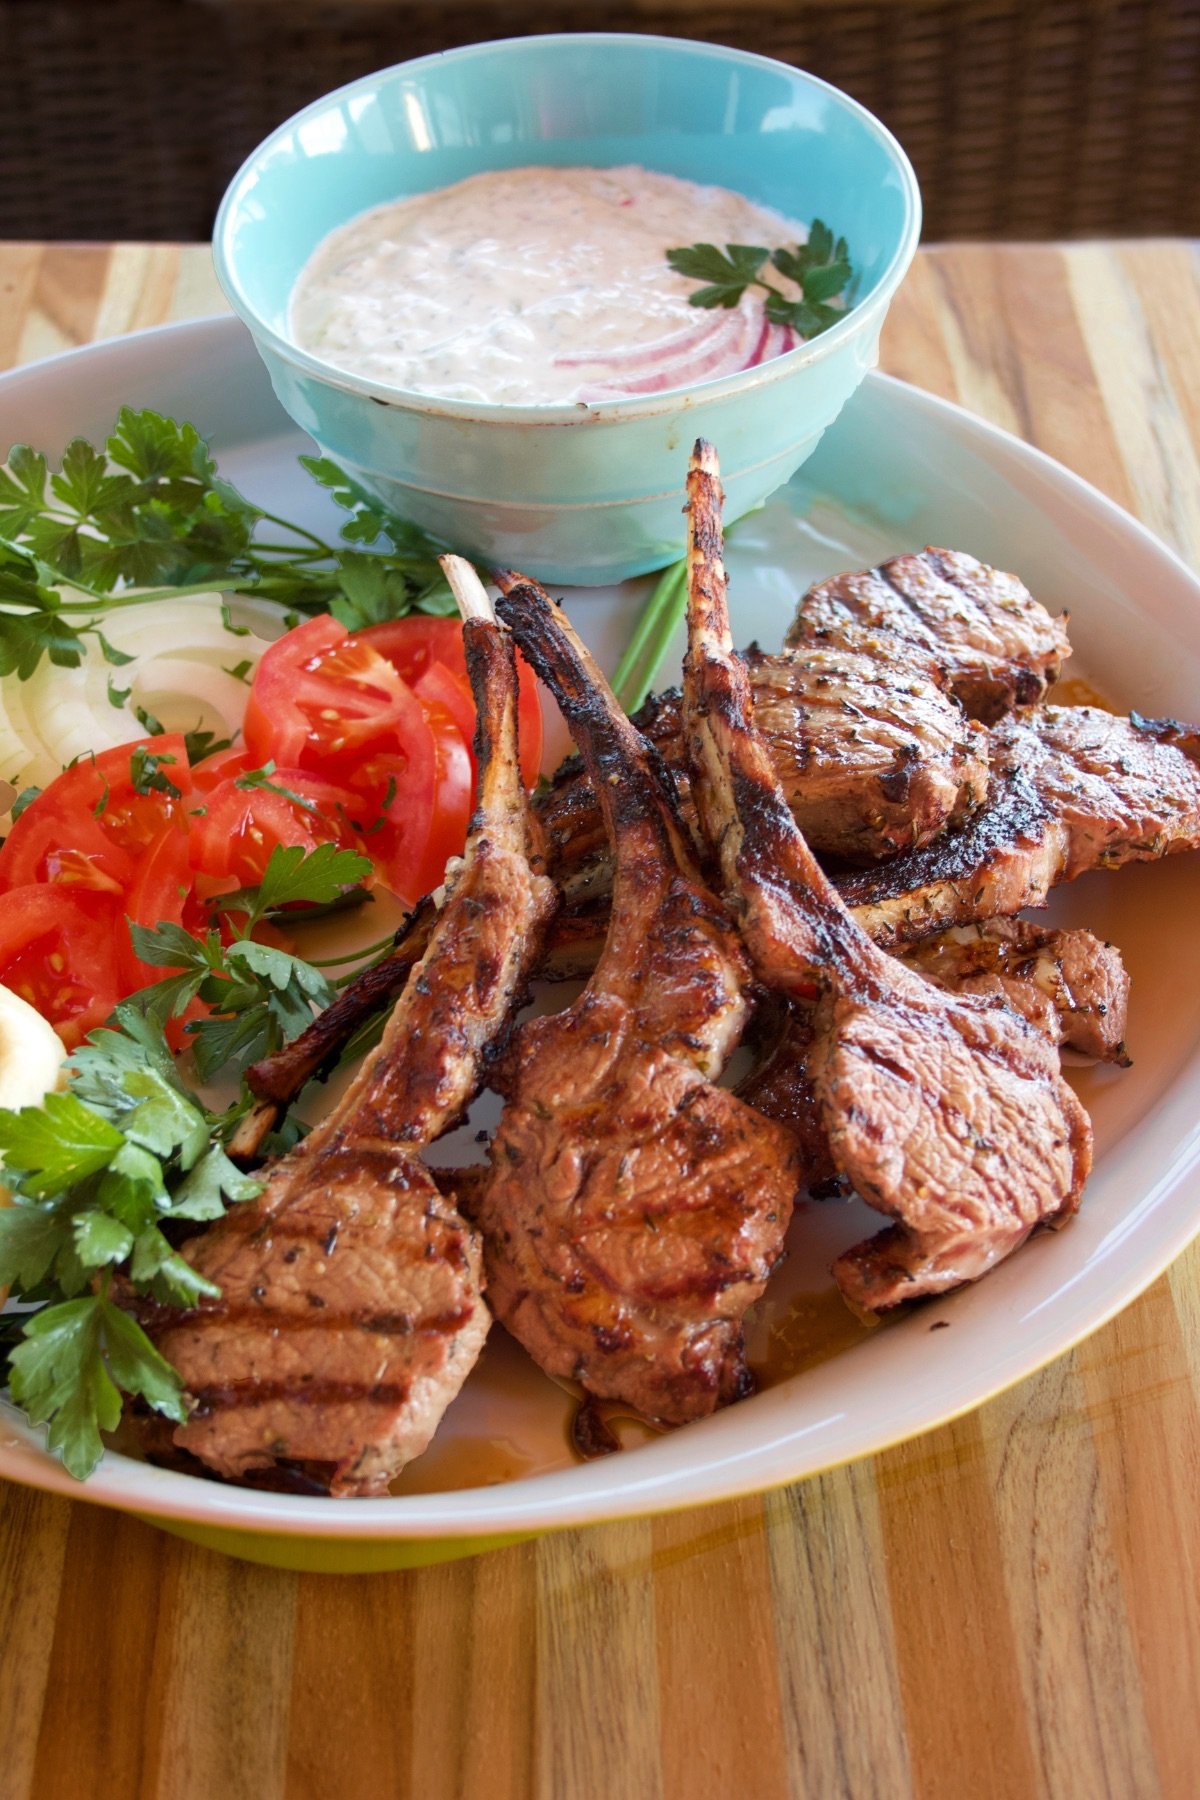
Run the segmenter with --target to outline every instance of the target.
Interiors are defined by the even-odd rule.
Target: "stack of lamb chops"
[[[970,1280],[1077,1205],[1091,1157],[1090,1125],[1058,1069],[1058,1042],[1121,1061],[1126,980],[1117,953],[1084,932],[1053,932],[1004,916],[1085,869],[1164,854],[1200,843],[1200,742],[1185,726],[1038,703],[1068,651],[1065,633],[1014,580],[950,552],[931,551],[811,589],[780,657],[732,654],[726,613],[715,456],[698,444],[689,479],[689,654],[684,694],[653,701],[632,726],[563,616],[532,581],[501,576],[500,614],[563,708],[580,754],[529,811],[496,706],[512,657],[462,564],[455,582],[494,654],[476,666],[484,766],[506,770],[499,812],[484,794],[463,869],[442,908],[420,907],[389,959],[253,1078],[263,1103],[247,1147],[368,1013],[401,992],[380,1050],[334,1116],[272,1173],[265,1196],[187,1247],[224,1295],[157,1333],[200,1404],[178,1440],[225,1475],[273,1465],[325,1469],[336,1492],[376,1492],[425,1443],[480,1346],[479,1241],[490,1307],[545,1369],[669,1423],[695,1418],[748,1390],[740,1322],[779,1259],[796,1189],[834,1178],[895,1221],[833,1270],[851,1303],[872,1312]],[[400,1312],[434,1367],[380,1347],[374,1383],[362,1357],[343,1386],[343,1341],[393,1278],[370,1233],[379,1224],[362,1183],[365,1150],[384,1213],[451,1221],[457,1253],[425,1245],[431,1265],[454,1264],[464,1291],[453,1317]],[[468,1226],[408,1150],[459,1118],[506,1031],[526,975],[557,964],[593,973],[573,1007],[519,1027],[485,1072],[507,1102],[484,1175],[473,1170],[458,1191]],[[335,1329],[291,1340],[298,1282],[270,1259],[271,1244],[326,1204],[328,1157],[349,1156],[355,1175],[336,1195],[345,1259],[325,1242],[321,1279],[345,1282]],[[424,1000],[450,1035],[463,994],[478,990],[472,955],[492,985],[449,1084],[427,1105],[438,1045],[412,1026]],[[510,859],[492,940],[480,939],[466,888],[502,818]],[[775,997],[757,1009],[763,1064],[737,1096],[713,1085],[766,989]],[[275,1376],[281,1343],[296,1351],[288,1381]],[[447,981],[445,945],[463,952]],[[394,1206],[395,1187],[427,1198]]]

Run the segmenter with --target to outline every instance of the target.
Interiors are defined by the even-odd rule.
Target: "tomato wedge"
[[[471,724],[462,734],[471,745],[474,734],[474,706],[467,671],[461,622],[454,618],[436,618],[415,614],[362,629],[356,637],[387,659],[404,679],[418,688],[426,675],[437,663],[460,681],[471,704]],[[543,742],[542,710],[536,679],[525,660],[518,653],[519,689],[518,723],[522,777],[529,788],[536,783],[540,770]],[[435,696],[453,712],[462,729],[463,721],[441,692]]]
[[[197,780],[203,785],[203,811],[196,810],[191,819],[190,860],[192,870],[211,877],[230,878],[230,886],[253,886],[261,881],[273,851],[281,845],[300,846],[307,853],[326,841],[350,846],[355,841],[351,821],[363,811],[361,801],[354,791],[297,769],[274,769],[266,778],[270,786],[238,787],[238,773],[223,777],[210,788],[202,765]]]
[[[180,734],[163,734],[130,742],[82,760],[58,776],[17,820],[0,850],[0,893],[38,882],[71,888],[82,899],[116,901],[132,884],[141,857],[170,821],[183,816],[192,784],[184,740]],[[157,771],[146,768],[135,781],[133,758],[141,750],[161,760]],[[151,786],[148,777],[173,787]]]
[[[243,726],[244,745],[260,765],[271,759],[280,767],[301,768],[332,777],[353,768],[365,757],[401,747],[410,716],[411,691],[387,659],[327,614],[303,622],[267,648],[254,675]]]
[[[87,901],[63,885],[46,882],[9,887],[0,906],[0,982],[29,1002],[55,1027],[67,1048],[72,1049],[108,1017],[122,992],[117,965],[120,916],[117,905],[93,893]]]
[[[381,824],[364,832],[362,849],[371,857],[383,881],[409,905],[442,884],[447,860],[463,851],[473,801],[474,779],[472,760],[455,722],[443,708],[429,705],[425,711],[435,750],[435,774],[428,829],[423,838],[419,828],[420,812],[415,808],[406,770],[389,801],[387,788],[382,798],[376,793],[371,802],[380,810]]]
[[[163,922],[178,925],[199,937],[210,923],[196,894],[189,859],[189,834],[180,823],[171,823],[160,834],[139,863],[137,874],[125,897],[123,909],[127,921],[152,929]],[[170,972],[165,968],[145,963],[135,954],[127,929],[118,932],[118,969],[124,994],[161,980]]]

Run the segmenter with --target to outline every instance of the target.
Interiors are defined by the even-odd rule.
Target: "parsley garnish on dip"
[[[297,343],[334,365],[381,383],[443,398],[510,404],[579,402],[652,394],[753,367],[823,329],[851,272],[823,226],[814,226],[826,272],[807,293],[809,228],[730,191],[635,167],[537,167],[482,173],[460,183],[373,209],[334,231],[320,244],[298,279],[292,300],[291,329]],[[734,281],[717,300],[696,300],[696,275],[712,281],[718,244],[735,254]],[[679,244],[710,254],[698,270]],[[754,279],[769,259],[774,283]]]

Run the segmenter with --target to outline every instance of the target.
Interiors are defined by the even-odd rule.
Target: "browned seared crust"
[[[1157,858],[1200,847],[1200,733],[1179,721],[1121,717],[1094,707],[1043,706],[1012,714],[991,730],[989,802],[966,825],[921,849],[873,869],[836,876],[837,889],[864,929],[879,943],[890,947],[917,939],[952,924],[970,922],[1043,904],[1051,887],[1090,870]]]
[[[753,721],[749,684],[730,647],[715,453],[701,442],[689,473],[689,649],[685,680],[685,704],[698,810],[731,895],[741,907],[742,934],[762,979],[786,995],[815,1001],[814,1044],[807,1063],[835,1166],[870,1204],[899,1221],[888,1232],[838,1259],[833,1273],[852,1303],[875,1311],[976,1278],[1019,1245],[1036,1223],[1063,1218],[1076,1208],[1091,1160],[1091,1128],[1075,1096],[1062,1080],[1054,1047],[1002,1003],[944,992],[880,951],[850,918],[795,825]]]
[[[670,786],[652,749],[631,726],[566,621],[534,584],[510,576],[500,606],[527,658],[552,689],[585,759],[617,857],[612,916],[601,958],[582,997],[564,1013],[531,1021],[519,1030],[501,1071],[507,1104],[491,1148],[492,1177],[476,1209],[485,1237],[489,1290],[497,1315],[548,1372],[577,1378],[589,1391],[674,1423],[700,1416],[748,1389],[740,1320],[780,1257],[798,1176],[792,1135],[711,1083],[745,1024],[748,971],[735,928],[698,876]]]
[[[263,1194],[187,1244],[182,1254],[223,1291],[186,1314],[161,1312],[148,1320],[160,1349],[177,1368],[197,1405],[175,1442],[232,1479],[282,1462],[324,1466],[335,1494],[378,1494],[405,1463],[422,1451],[472,1365],[488,1329],[478,1240],[416,1154],[459,1117],[477,1088],[482,1057],[504,1028],[536,956],[555,898],[551,882],[531,869],[527,812],[517,770],[515,666],[506,633],[474,619],[466,625],[468,663],[481,720],[480,803],[457,882],[386,1026],[381,1044],[365,1061],[347,1095],[301,1146],[272,1169]]]
[[[996,995],[1054,1041],[1101,1060],[1127,1065],[1125,1039],[1130,981],[1118,949],[1082,929],[1057,929],[1018,919],[1000,918],[977,924],[955,927],[904,950],[904,963],[955,992]]]
[[[837,636],[852,624],[891,634],[933,657],[969,716],[990,724],[1011,707],[1039,701],[1071,652],[1063,619],[1053,619],[1015,576],[990,568],[966,553],[930,547],[918,554],[893,557],[871,571],[841,574],[813,586],[801,600],[787,642],[796,645]]]

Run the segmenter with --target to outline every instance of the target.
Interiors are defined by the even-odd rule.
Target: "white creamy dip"
[[[670,270],[666,251],[700,242],[754,244],[772,249],[807,241],[807,228],[730,191],[635,167],[535,167],[481,173],[450,187],[399,200],[367,212],[326,236],[307,263],[292,294],[291,331],[296,343],[343,370],[392,386],[459,400],[523,404],[581,401],[655,392],[742,369],[796,344],[790,328],[765,323],[762,289],[749,289],[735,309],[697,309],[688,300],[701,283]]]

